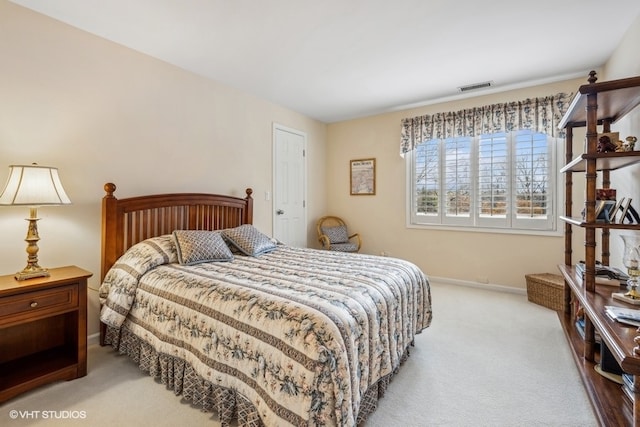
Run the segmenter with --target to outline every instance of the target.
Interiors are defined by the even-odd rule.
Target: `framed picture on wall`
[[[375,158],[371,158],[369,159],[358,159],[350,161],[350,187],[351,195],[375,195],[376,190],[375,173]]]

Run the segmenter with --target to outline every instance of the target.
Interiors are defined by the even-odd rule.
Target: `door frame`
[[[272,172],[272,207],[271,211],[272,217],[272,229],[274,233],[277,229],[276,222],[277,220],[275,212],[276,207],[275,205],[277,188],[276,177],[277,160],[276,162],[277,142],[276,137],[277,131],[283,131],[295,134],[303,138],[303,182],[302,186],[304,206],[303,207],[303,217],[305,242],[308,247],[309,241],[308,223],[307,182],[307,143],[308,141],[306,132],[285,126],[278,123],[274,122],[272,128],[272,163],[273,167]]]

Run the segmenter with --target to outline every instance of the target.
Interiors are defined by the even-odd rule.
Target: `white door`
[[[274,124],[274,182],[273,199],[274,237],[290,246],[307,247],[306,216],[305,196],[306,182],[305,152],[306,148],[306,135],[305,133]]]

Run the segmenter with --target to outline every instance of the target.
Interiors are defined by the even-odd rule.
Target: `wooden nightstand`
[[[50,277],[16,281],[13,275],[0,276],[0,403],[19,394],[39,386],[58,380],[70,380],[87,375],[87,280],[93,274],[74,266],[49,269]]]

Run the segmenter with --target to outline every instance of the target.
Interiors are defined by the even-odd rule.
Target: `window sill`
[[[494,234],[505,234],[526,235],[552,237],[563,237],[563,232],[561,229],[557,230],[536,230],[514,229],[500,228],[478,227],[459,226],[432,224],[417,224],[407,223],[405,228],[412,229],[421,229],[443,231],[472,232]]]

